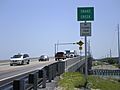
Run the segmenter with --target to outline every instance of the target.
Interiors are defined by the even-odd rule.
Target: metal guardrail
[[[102,69],[93,69],[92,71],[91,69],[91,74],[94,75],[102,77],[106,77],[111,78],[120,79],[120,70],[116,70]]]
[[[65,71],[67,72],[71,72],[75,71],[79,68],[84,64],[85,64],[85,58],[83,56],[80,60],[80,57],[77,57],[69,59],[65,62]]]
[[[95,75],[105,75],[103,76],[107,75],[105,76],[109,75],[120,76],[120,70],[115,70],[103,69],[93,69],[95,70],[91,70],[92,74]]]
[[[18,76],[14,77],[1,81],[0,82],[0,90],[32,90],[30,89],[35,90],[37,90],[37,87],[44,88],[46,87],[46,82],[51,82],[55,77],[60,75],[66,71],[66,70],[69,71],[73,72],[80,68],[82,68],[80,67],[84,64],[85,60],[84,62],[84,56],[80,61],[80,57],[74,57],[76,58],[67,59],[66,61],[62,61],[56,62],[41,68],[37,69],[33,71],[27,72]]]
[[[31,71],[33,72],[26,73],[23,75],[22,75],[15,77],[5,80],[1,81],[0,84],[0,90],[29,90],[34,89],[32,90],[37,90],[37,88],[38,86],[42,88],[45,88],[46,87],[46,83],[47,81],[50,82],[57,76],[58,76],[63,73],[65,72],[65,62],[63,61],[59,62],[56,62],[47,66],[46,66],[39,70]]]

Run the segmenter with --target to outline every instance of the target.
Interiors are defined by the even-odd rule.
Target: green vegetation
[[[112,57],[111,58],[107,58],[101,59],[101,61],[106,62],[110,64],[118,64],[118,58]]]
[[[119,61],[118,63],[118,57],[113,57],[109,58],[104,58],[100,60],[100,61],[108,63],[118,68],[120,68],[119,64],[118,66]]]
[[[83,74],[81,74],[77,72],[69,72],[65,73],[62,75],[60,80],[59,81],[59,86],[65,88],[62,90],[74,90],[74,88],[80,88],[85,86],[85,80]],[[105,78],[101,78],[96,76],[89,75],[91,76],[88,76],[88,82],[87,87],[95,89],[106,90],[120,90],[120,82],[119,82],[116,80],[115,80],[108,78],[109,79]]]
[[[117,63],[114,59],[110,58],[108,58],[108,62],[109,64],[113,64]]]
[[[93,63],[92,66],[102,65],[104,63],[100,61],[97,61]]]
[[[89,81],[88,86],[88,87],[96,89],[105,90],[119,90],[120,88],[120,82],[119,82],[116,80],[111,79],[109,78],[105,79],[104,77],[104,79],[96,76],[89,76],[88,79],[88,83]]]
[[[75,87],[83,87],[85,82],[85,78],[84,80],[83,75],[77,72],[68,72],[64,73],[61,77],[60,82],[59,80],[59,85],[62,87],[66,90],[74,90]]]

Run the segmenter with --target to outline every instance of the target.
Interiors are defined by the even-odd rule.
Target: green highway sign
[[[80,21],[93,21],[94,19],[94,7],[78,7],[77,10],[77,20]]]

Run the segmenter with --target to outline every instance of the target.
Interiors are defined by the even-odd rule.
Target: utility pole
[[[57,51],[56,52],[56,48],[57,44],[55,44],[55,54],[53,55],[55,55]]]
[[[57,48],[56,46],[57,49],[57,53],[58,51],[59,40],[57,43]]]
[[[120,48],[119,35],[119,23],[118,26],[118,64],[120,68]]]
[[[59,42],[58,42],[54,44],[54,49],[55,51],[54,56],[58,51],[58,46]]]
[[[112,53],[110,48],[110,59],[112,57]]]

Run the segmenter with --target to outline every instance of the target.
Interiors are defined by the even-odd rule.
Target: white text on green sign
[[[77,8],[77,20],[80,21],[93,21],[94,19],[94,8],[92,7],[81,7]]]

